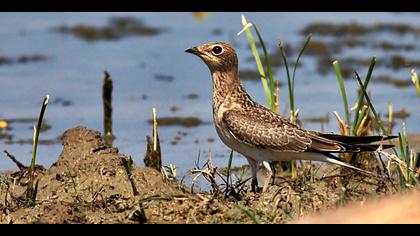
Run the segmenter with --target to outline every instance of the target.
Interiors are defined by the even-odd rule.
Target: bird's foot
[[[255,194],[260,193],[264,192],[263,191],[263,187],[257,187],[259,186],[256,187],[251,189],[251,192]]]

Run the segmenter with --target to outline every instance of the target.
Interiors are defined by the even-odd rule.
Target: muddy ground
[[[38,189],[35,203],[31,204],[22,197],[27,187],[26,175],[19,179],[18,173],[10,173],[0,181],[0,223],[7,223],[287,223],[316,212],[346,204],[352,201],[363,201],[373,196],[392,194],[397,191],[389,179],[373,178],[340,169],[333,165],[324,165],[320,168],[309,166],[308,171],[295,180],[291,180],[287,173],[278,174],[273,184],[263,193],[252,193],[248,190],[235,198],[222,193],[195,191],[191,192],[190,187],[183,186],[177,181],[164,177],[161,172],[148,168],[141,168],[132,163],[130,172],[123,163],[129,160],[129,156],[119,153],[118,149],[106,147],[99,132],[90,130],[84,127],[77,127],[62,133],[63,150],[56,163],[46,170],[37,173]]]

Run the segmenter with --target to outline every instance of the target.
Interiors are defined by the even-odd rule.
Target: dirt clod
[[[387,183],[349,173],[348,177],[342,177],[337,166],[328,165],[322,166],[308,165],[296,180],[292,180],[289,173],[281,172],[277,174],[274,183],[263,193],[250,193],[248,186],[238,200],[234,200],[231,196],[215,191],[206,192],[195,190],[193,194],[189,187],[185,187],[174,179],[166,178],[160,172],[150,168],[140,168],[131,162],[127,169],[127,161],[131,158],[118,152],[118,148],[110,148],[105,145],[100,133],[81,126],[67,130],[62,136],[63,150],[57,161],[48,170],[43,170],[37,175],[38,187],[36,201],[30,206],[20,204],[19,197],[25,192],[26,186],[12,179],[13,173],[0,176],[0,223],[285,223],[313,213],[345,204],[351,201],[364,201],[370,196],[384,195],[392,193],[392,189],[383,185]],[[249,168],[244,168],[245,174],[249,175]]]

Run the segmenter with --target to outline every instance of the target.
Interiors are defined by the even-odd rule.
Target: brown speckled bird
[[[267,161],[313,160],[333,163],[366,173],[368,172],[341,161],[330,153],[343,153],[347,152],[354,153],[365,151],[374,151],[380,146],[371,142],[395,138],[395,136],[374,136],[358,137],[344,136],[336,134],[305,130],[296,125],[291,123],[280,115],[253,101],[247,93],[238,78],[238,62],[237,55],[233,47],[226,43],[220,42],[211,42],[196,47],[188,48],[186,52],[194,54],[201,58],[207,65],[211,73],[213,84],[213,117],[217,133],[224,144],[245,156],[250,164],[253,179],[251,186],[254,193],[258,187],[257,176],[257,170],[259,163],[263,163],[266,168],[272,173]],[[383,148],[389,148],[393,145],[383,145]]]

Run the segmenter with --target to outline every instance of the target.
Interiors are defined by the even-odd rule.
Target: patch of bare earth
[[[292,180],[285,174],[279,174],[274,184],[269,187],[267,192],[255,194],[248,192],[236,201],[229,197],[225,198],[223,193],[217,194],[210,192],[190,191],[189,187],[182,186],[177,182],[164,178],[162,174],[154,169],[138,167],[132,163],[131,179],[122,160],[130,160],[126,155],[119,153],[118,149],[107,147],[102,140],[100,132],[90,130],[84,127],[77,127],[62,133],[63,150],[57,162],[48,169],[40,173],[37,178],[39,182],[35,205],[29,206],[19,198],[26,189],[25,181],[21,180],[14,181],[11,177],[4,177],[0,186],[0,223],[7,223],[257,223],[285,223],[316,212],[342,205],[351,201],[363,201],[371,195],[385,195],[391,192],[389,185],[385,180],[371,179],[356,173],[340,172],[335,165],[324,166],[317,171],[324,173],[322,177],[300,175],[300,179]]]

